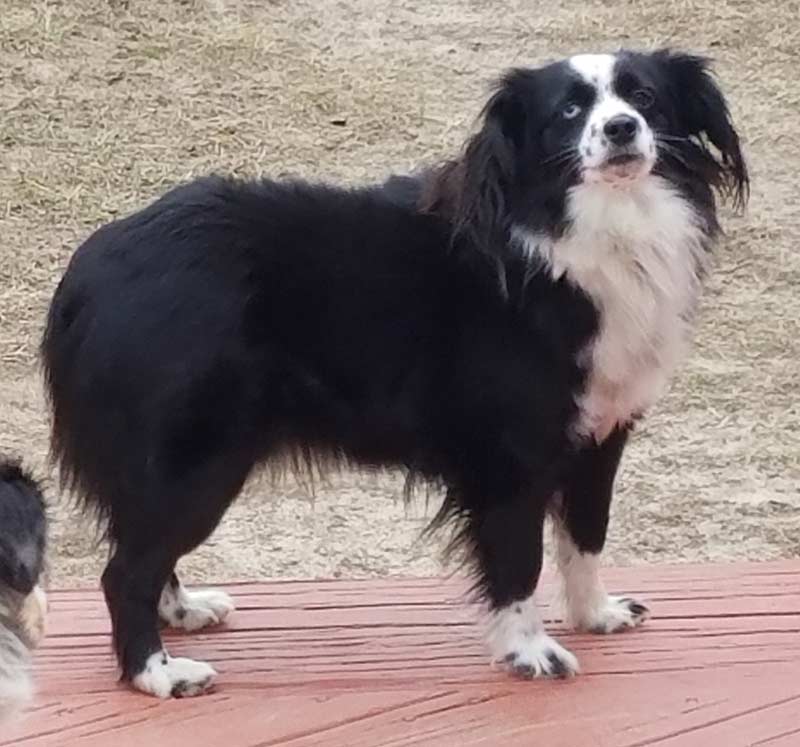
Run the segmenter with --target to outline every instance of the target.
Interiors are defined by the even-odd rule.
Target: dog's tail
[[[108,231],[114,230],[113,225],[101,228],[77,250],[55,292],[49,309],[40,348],[40,357],[46,396],[50,411],[50,461],[58,468],[60,489],[83,511],[97,521],[98,539],[117,536],[111,525],[114,502],[126,503],[126,498],[119,496],[128,486],[135,469],[141,466],[145,458],[130,453],[129,435],[136,422],[137,415],[121,404],[116,396],[116,377],[128,373],[113,356],[114,340],[108,335],[119,332],[117,325],[105,323],[97,308],[97,298],[86,288],[101,284],[95,277],[93,252],[105,242]]]
[[[106,440],[90,426],[97,424],[97,418],[93,418],[97,408],[86,372],[81,370],[81,351],[86,345],[86,313],[80,314],[81,307],[80,298],[63,278],[51,302],[39,351],[46,396],[50,409],[50,461],[58,467],[61,489],[70,494],[79,506],[98,520],[98,528],[104,531],[109,508],[100,498],[93,478],[100,470],[100,464],[105,458]]]

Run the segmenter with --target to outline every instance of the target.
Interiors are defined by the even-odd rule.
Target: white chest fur
[[[565,277],[590,297],[600,313],[598,334],[581,354],[589,372],[586,387],[579,400],[580,413],[576,434],[602,441],[617,423],[625,423],[648,408],[658,398],[685,351],[690,337],[692,319],[700,291],[700,276],[706,262],[705,237],[693,208],[667,183],[653,175],[627,189],[616,189],[604,184],[581,184],[570,191],[567,208],[572,227],[557,241],[522,230],[514,232],[526,251],[543,258],[554,278]]]

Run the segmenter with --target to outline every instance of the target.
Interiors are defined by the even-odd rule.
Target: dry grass
[[[46,422],[34,360],[45,306],[73,248],[94,226],[151,200],[176,181],[212,170],[363,181],[440,158],[458,147],[482,100],[488,80],[508,65],[536,62],[568,53],[667,43],[714,55],[745,139],[755,181],[749,215],[726,220],[729,234],[708,292],[696,352],[665,401],[645,424],[626,461],[609,552],[617,562],[734,557],[763,558],[800,553],[800,415],[797,392],[800,378],[800,259],[796,182],[800,170],[797,1],[684,0],[678,3],[575,0],[546,4],[520,0],[426,3],[419,0],[289,1],[273,0],[4,0],[0,21],[0,365],[0,449],[20,452],[45,477]],[[423,519],[404,513],[396,477],[342,475],[311,505],[300,488],[288,485],[281,501],[266,500],[266,485],[254,481],[215,538],[188,563],[194,575],[210,567],[215,576],[318,575],[432,571],[436,555],[415,539]],[[89,532],[60,502],[54,509],[53,573],[55,582],[95,581],[98,559]]]

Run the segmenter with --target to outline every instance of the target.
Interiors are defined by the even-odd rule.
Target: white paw
[[[512,603],[494,612],[487,633],[487,640],[495,662],[501,661],[515,675],[526,678],[543,677],[570,677],[579,671],[578,661],[574,655],[545,633],[542,621],[533,594],[526,599]]]
[[[571,677],[579,672],[579,665],[576,657],[546,633],[538,633],[529,638],[520,639],[504,657],[503,661],[510,671],[517,676],[528,679],[540,677]]]
[[[206,627],[220,624],[235,608],[234,602],[227,593],[217,590],[188,590],[181,586],[177,590],[167,587],[162,594],[159,606],[159,615],[171,627],[185,630],[189,632],[199,630]]]
[[[576,627],[593,633],[604,634],[618,632],[641,625],[650,617],[650,611],[646,606],[629,597],[609,596],[605,597],[604,602],[581,619],[576,621]]]
[[[217,673],[210,665],[186,658],[172,658],[164,650],[149,657],[144,670],[133,678],[132,683],[136,689],[163,699],[171,697],[181,698],[199,695],[209,690]]]

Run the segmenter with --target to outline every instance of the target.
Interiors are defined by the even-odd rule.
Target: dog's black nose
[[[22,562],[18,562],[14,568],[12,568],[6,583],[14,590],[23,594],[29,594],[33,589],[36,584],[38,573],[28,565]]]
[[[637,119],[628,115],[617,115],[606,122],[604,126],[604,133],[610,142],[614,145],[619,146],[623,146],[632,142],[637,133],[639,128],[639,124]]]

